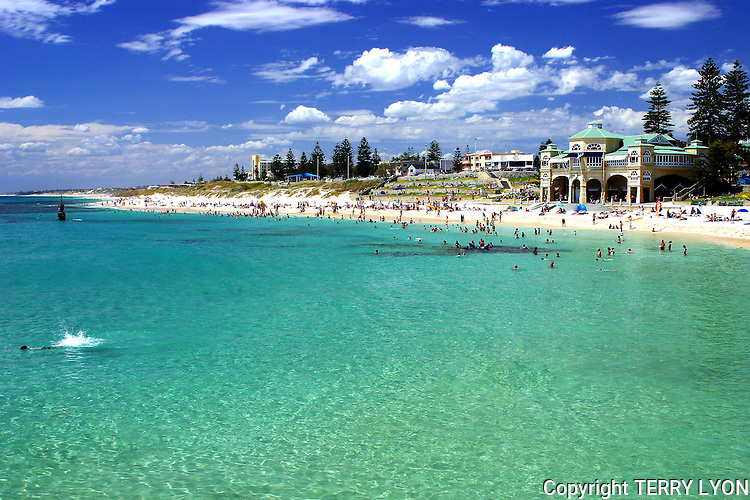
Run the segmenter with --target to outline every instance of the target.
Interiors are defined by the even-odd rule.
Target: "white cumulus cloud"
[[[289,124],[302,124],[323,123],[331,121],[330,117],[316,108],[307,107],[303,105],[299,105],[294,110],[287,114],[283,121]]]
[[[492,47],[492,57],[493,69],[496,71],[501,71],[513,68],[520,68],[530,66],[534,61],[534,57],[519,50],[514,47],[498,44]]]
[[[561,48],[553,47],[541,57],[547,59],[568,59],[572,58],[572,55],[575,48],[571,46]]]
[[[343,74],[336,75],[333,79],[334,83],[341,86],[356,85],[368,86],[375,90],[394,90],[408,87],[421,81],[445,78],[458,73],[467,63],[454,56],[445,49],[433,47],[418,47],[409,49],[402,53],[393,52],[386,48],[375,48],[365,51],[350,65],[346,67]]]
[[[440,79],[435,82],[434,81],[433,88],[435,90],[449,90],[452,86],[445,80]]]
[[[0,97],[0,109],[25,108],[36,108],[43,107],[44,105],[43,101],[33,96],[27,96],[25,97],[14,98],[8,97]]]

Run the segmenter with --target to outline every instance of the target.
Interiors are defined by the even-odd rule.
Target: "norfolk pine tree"
[[[279,180],[283,178],[283,163],[281,158],[278,152],[274,157],[271,166],[270,171],[271,169],[271,174],[274,180]]]
[[[749,90],[750,84],[747,73],[743,70],[741,65],[738,60],[735,60],[732,70],[724,76],[724,104],[726,111],[726,126],[727,140],[735,144],[737,144],[748,137],[748,122],[750,119],[750,103],[749,105],[750,94]]]
[[[699,71],[700,79],[693,85],[694,91],[691,98],[692,102],[687,108],[695,112],[688,122],[691,140],[699,140],[709,146],[716,141],[723,141],[725,136],[724,125],[724,99],[721,93],[724,82],[720,75],[720,71],[711,57],[703,65]]]
[[[307,173],[312,173],[309,170],[308,160],[306,155],[305,152],[302,152],[299,160],[299,164],[298,173],[302,174]]]
[[[290,148],[286,156],[286,160],[284,164],[284,175],[289,175],[293,174],[296,168],[296,159],[294,154]]]
[[[645,134],[651,134],[672,135],[674,124],[671,121],[671,114],[667,109],[671,101],[666,97],[668,96],[658,80],[655,86],[649,93],[649,97],[647,101],[649,105],[649,109],[643,117],[643,129]]]
[[[321,176],[323,176],[325,171],[325,156],[318,142],[316,140],[316,145],[311,154],[310,159],[310,165],[314,173],[318,174],[319,171]]]
[[[434,140],[430,143],[427,155],[427,161],[432,164],[438,167],[440,166],[440,162],[442,158],[442,152],[439,143]]]
[[[463,166],[461,158],[461,152],[459,147],[456,147],[456,148],[453,154],[453,166],[452,168],[453,172],[460,172],[463,168]]]
[[[363,137],[358,147],[356,169],[356,175],[360,177],[368,177],[373,172],[372,161],[372,155],[370,147],[365,137]]]

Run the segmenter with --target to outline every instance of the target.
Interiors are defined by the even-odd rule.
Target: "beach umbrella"
[[[511,206],[513,205],[507,207],[507,210],[517,211],[519,209],[515,206]]]
[[[575,207],[575,211],[583,212],[587,211],[587,209],[585,205],[578,203]]]
[[[563,207],[564,205],[564,204],[560,202],[556,202],[554,206],[556,206]]]
[[[737,210],[737,212],[748,212],[748,210],[744,208],[740,208],[742,209]]]

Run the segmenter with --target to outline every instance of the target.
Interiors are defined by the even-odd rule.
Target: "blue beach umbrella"
[[[580,203],[575,206],[575,211],[584,212],[588,211],[587,210],[586,206]]]
[[[740,208],[742,209],[737,210],[737,212],[748,212],[748,210],[744,208]]]

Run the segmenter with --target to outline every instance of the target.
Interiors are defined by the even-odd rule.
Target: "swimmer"
[[[29,347],[25,345],[24,345],[20,347],[20,350],[39,350],[54,349],[62,347],[63,346],[54,346],[34,347]]]
[[[515,265],[512,270],[518,270],[518,267],[519,266]]]
[[[548,267],[551,268],[555,267],[554,266],[554,261],[551,261]]]
[[[633,250],[629,248],[626,252],[628,254],[632,254],[636,252],[632,251]]]
[[[377,248],[374,253],[377,254],[379,253],[379,251]]]

